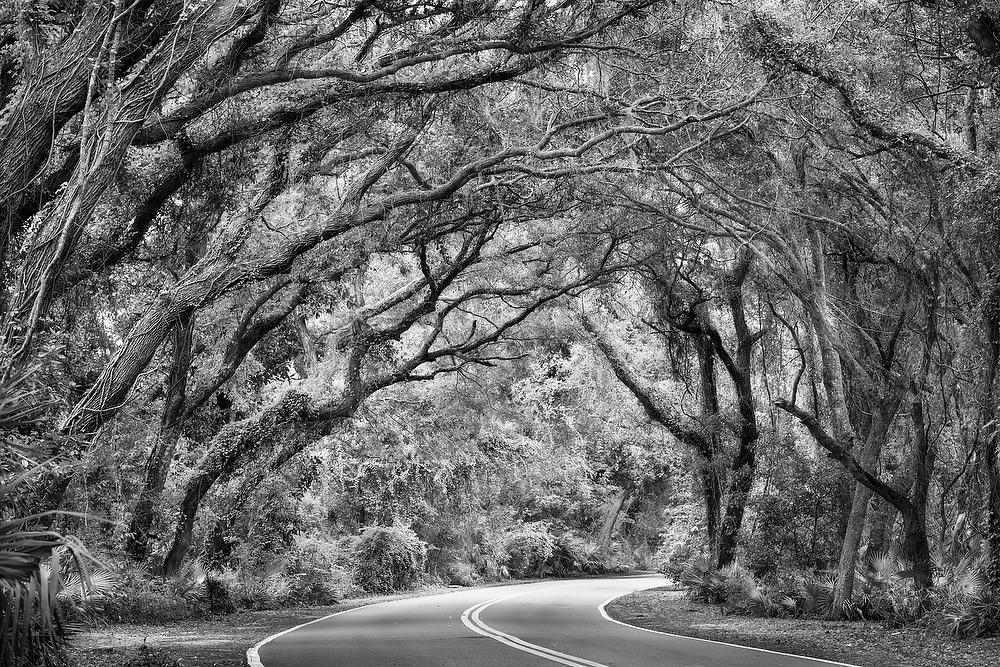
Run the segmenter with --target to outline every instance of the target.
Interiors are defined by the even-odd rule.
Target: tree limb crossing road
[[[637,577],[546,582],[459,591],[439,595],[388,602],[349,610],[299,626],[268,638],[247,652],[251,667],[404,666],[507,666],[550,667],[553,663],[578,667],[811,667],[844,664],[643,630],[611,620],[604,612],[604,604],[623,594],[664,585],[662,577]]]

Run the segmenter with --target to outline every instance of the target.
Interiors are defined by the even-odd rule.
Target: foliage
[[[411,529],[398,525],[390,527],[370,527],[365,529],[357,539],[351,554],[354,571],[354,583],[361,589],[371,593],[382,594],[406,589],[415,585],[421,577],[426,556],[426,546]]]
[[[835,523],[846,508],[839,506],[842,496],[838,491],[844,480],[828,462],[811,460],[798,451],[783,449],[770,477],[769,493],[756,495],[749,503],[755,517],[756,531],[744,541],[744,559],[748,567],[758,575],[793,570],[820,570],[835,567],[839,556],[838,528]]]
[[[111,570],[115,578],[115,585],[102,604],[102,616],[107,620],[126,623],[160,623],[191,618],[204,613],[211,604],[218,604],[219,591],[210,588],[215,584],[208,584],[209,577],[197,564],[189,563],[177,575],[170,577],[152,575],[146,567],[125,564]]]
[[[704,527],[699,516],[701,510],[692,503],[684,503],[667,509],[662,516],[664,530],[660,535],[660,544],[653,558],[655,569],[669,576],[676,581],[680,581],[687,565],[706,556]]]
[[[48,665],[62,662],[66,635],[74,629],[74,619],[89,612],[89,606],[104,594],[104,578],[91,576],[95,560],[79,541],[39,525],[55,518],[55,512],[10,516],[15,506],[12,502],[20,488],[44,473],[45,465],[32,466],[28,458],[30,468],[0,481],[0,665],[7,667],[42,664]],[[43,409],[39,407],[37,391],[26,388],[35,374],[31,371],[11,378],[5,372],[0,378],[0,437],[4,447],[3,456],[10,454],[7,442],[24,444],[15,437],[34,427]],[[32,447],[20,447],[19,458],[35,453]],[[0,470],[6,470],[7,462],[0,462]]]
[[[0,179],[0,660],[56,661],[68,631],[95,618],[161,621],[242,609],[332,603],[349,594],[398,590],[426,578],[464,585],[507,578],[611,573],[650,565],[686,584],[692,598],[745,614],[847,618],[925,626],[962,636],[995,633],[1000,574],[999,378],[1000,356],[1000,49],[996,2],[905,3],[705,2],[325,3],[251,1],[180,11],[182,4],[100,2],[26,2],[0,23],[0,119]],[[135,564],[103,568],[90,563],[80,543],[114,554],[123,544]]]
[[[79,627],[79,619],[90,612],[90,606],[105,595],[104,580],[91,574],[92,562],[85,549],[78,543],[48,531],[26,529],[24,519],[0,523],[0,665],[12,666],[61,663],[63,645],[68,634]]]
[[[225,589],[228,597],[237,608],[244,609],[259,610],[278,609],[288,606],[294,601],[295,587],[295,579],[283,572],[283,563],[276,563],[262,572],[241,572],[228,568],[213,576],[221,587]]]
[[[443,575],[445,580],[448,584],[466,587],[473,586],[480,582],[481,578],[475,567],[468,563],[456,560],[444,566]]]
[[[506,566],[512,577],[524,577],[539,576],[545,573],[548,563],[555,553],[556,542],[549,532],[547,524],[527,524],[505,535],[503,539],[503,550],[507,555]]]
[[[964,637],[1000,636],[1000,599],[988,587],[986,574],[987,560],[969,551],[955,562],[947,562],[940,558],[936,564],[936,577],[934,589],[930,593],[928,603],[929,613],[921,620],[926,624],[952,635]]]
[[[879,622],[892,626],[918,623],[945,633],[962,636],[986,636],[998,633],[997,601],[984,584],[984,560],[966,557],[954,564],[939,564],[936,587],[928,594],[913,589],[909,567],[892,552],[874,553],[857,569],[858,587],[846,610],[848,618]],[[836,573],[790,573],[766,585],[737,564],[715,569],[712,562],[702,558],[691,561],[685,569],[681,580],[691,599],[722,606],[731,612],[759,616],[803,616],[813,618],[827,618],[832,611]]]
[[[352,591],[352,576],[348,569],[350,554],[337,543],[317,537],[300,536],[295,539],[295,547],[289,556],[286,571],[294,580],[292,595],[297,603],[314,605],[326,605],[335,604]]]

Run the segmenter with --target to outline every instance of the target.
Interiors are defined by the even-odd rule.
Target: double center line
[[[477,633],[520,651],[534,655],[553,662],[574,667],[610,667],[601,663],[591,661],[528,642],[518,637],[505,633],[490,626],[481,619],[480,614],[490,606],[524,594],[543,592],[539,590],[534,590],[496,598],[472,606],[463,612],[461,618],[463,624]]]

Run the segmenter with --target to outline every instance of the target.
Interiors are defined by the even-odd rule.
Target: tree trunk
[[[756,464],[756,444],[760,436],[752,385],[752,352],[754,344],[764,334],[763,330],[751,335],[746,319],[745,306],[742,288],[749,270],[752,255],[743,250],[733,274],[728,298],[729,308],[732,315],[737,345],[735,355],[724,358],[737,398],[737,403],[740,420],[738,450],[732,464],[732,473],[724,520],[720,528],[719,567],[730,564],[735,558],[746,505],[755,482]],[[720,336],[715,339],[721,350]]]
[[[256,467],[250,472],[240,488],[240,495],[247,496],[263,476],[279,470],[282,465],[318,438],[328,434],[333,425],[353,415],[362,402],[374,391],[387,385],[362,385],[358,377],[361,354],[352,353],[343,395],[314,404],[306,394],[293,390],[288,391],[273,405],[244,420],[227,425],[213,438],[205,455],[187,484],[177,515],[173,540],[162,567],[163,575],[174,575],[183,563],[191,544],[194,525],[201,504],[215,484],[221,480],[228,480],[242,466],[255,463]],[[270,465],[260,460],[262,453],[276,452]],[[367,350],[366,345],[358,345],[358,349]]]
[[[746,505],[754,482],[755,462],[755,454],[752,446],[744,447],[742,442],[741,446],[733,465],[733,474],[731,479],[724,518],[719,529],[718,567],[722,567],[731,563],[735,558]]]
[[[715,363],[716,356],[712,341],[706,334],[695,335],[695,346],[698,359],[699,379],[703,416],[710,425],[706,440],[708,448],[702,455],[702,460],[698,470],[701,480],[702,491],[705,499],[706,519],[706,528],[709,552],[712,560],[718,562],[719,554],[719,529],[722,519],[723,482],[717,460],[720,449],[718,439],[719,400]]]
[[[898,511],[892,504],[882,498],[877,498],[866,550],[866,557],[888,551],[891,545],[891,533],[893,524]],[[910,494],[912,489],[914,468],[901,463],[889,483],[895,488],[908,495]],[[904,451],[908,451],[910,447],[904,447]]]
[[[590,317],[584,315],[583,326],[593,335],[598,348],[604,356],[614,374],[638,401],[649,418],[666,429],[678,441],[691,448],[698,462],[696,477],[705,502],[706,522],[710,548],[714,547],[718,529],[718,519],[721,507],[722,491],[715,464],[716,460],[710,439],[697,430],[685,427],[676,414],[658,401],[649,387],[644,386],[639,376],[626,363],[619,352],[606,338]]]
[[[996,395],[995,388],[1000,360],[1000,288],[995,288],[987,296],[984,304],[986,337],[988,348],[987,370],[985,379],[980,419],[982,425],[984,442],[983,463],[988,489],[988,505],[987,538],[990,556],[987,569],[987,577],[990,590],[1000,595],[1000,461],[998,461],[998,437],[1000,433],[997,422]]]
[[[192,349],[195,317],[193,312],[177,323],[173,335],[173,349],[171,367],[167,382],[167,388],[159,431],[145,466],[144,483],[130,521],[125,543],[126,556],[138,562],[145,562],[148,558],[152,536],[151,532],[156,516],[156,509],[168,475],[170,467],[183,426],[188,379],[192,358]]]
[[[830,307],[824,254],[819,233],[815,232],[811,237],[811,252],[814,272],[811,298],[803,301],[815,331],[822,365],[822,380],[827,395],[834,438],[848,449],[852,449],[857,440],[850,419],[841,360],[837,347],[842,341]],[[843,615],[844,603],[852,598],[857,557],[871,493],[856,482],[852,505],[838,566],[838,577],[834,592],[834,599],[830,617],[839,618]],[[866,447],[861,458],[862,467],[870,468],[870,448]]]
[[[931,559],[926,529],[926,519],[925,512],[914,511],[903,513],[903,535],[901,555],[909,564],[912,569],[915,587],[919,590],[927,590],[933,586]]]
[[[830,614],[833,619],[842,617],[845,603],[851,599],[856,576],[857,560],[869,505],[873,495],[867,487],[856,482],[852,498],[852,502],[838,563],[837,586],[835,591],[834,604]]]
[[[987,574],[990,588],[995,594],[1000,594],[1000,463],[998,458],[997,433],[995,427],[988,436],[985,457],[985,466],[989,487],[988,542],[990,557]]]
[[[911,414],[914,430],[915,446],[913,491],[910,499],[912,511],[904,513],[903,532],[903,555],[910,562],[914,575],[914,584],[918,590],[926,590],[932,586],[930,551],[926,529],[926,514],[931,476],[936,458],[936,451],[927,437],[927,427],[921,397],[917,396],[912,403]]]
[[[598,532],[597,539],[598,546],[602,552],[607,553],[611,552],[611,544],[614,531],[624,510],[631,501],[627,490],[621,490],[612,497],[605,505],[601,526]]]
[[[252,417],[226,426],[213,438],[206,454],[187,483],[177,515],[173,540],[162,567],[163,574],[170,576],[179,570],[190,548],[195,520],[201,503],[218,480],[228,478],[240,465],[255,459],[260,452],[267,451],[278,441],[289,438],[310,438],[320,423],[310,421],[312,412],[309,398],[300,392],[289,391],[275,404]]]

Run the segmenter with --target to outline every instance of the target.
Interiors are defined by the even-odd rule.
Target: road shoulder
[[[878,624],[855,622],[833,622],[816,620],[756,618],[723,614],[718,607],[689,601],[681,591],[656,588],[629,594],[616,599],[605,607],[612,619],[647,629],[842,662],[871,667],[994,667],[1000,663],[1000,639],[952,639],[936,633],[912,628],[888,629]]]
[[[151,625],[143,624],[114,624],[84,632],[75,637],[70,651],[70,666],[75,667],[119,667],[132,664],[145,667],[170,667],[178,661],[185,667],[245,667],[247,649],[266,637],[310,621],[359,607],[388,601],[441,594],[457,590],[453,587],[433,586],[394,595],[346,599],[339,605],[316,607],[302,607],[277,610],[239,612],[234,614]]]

